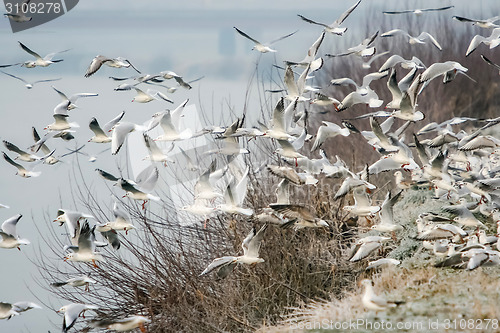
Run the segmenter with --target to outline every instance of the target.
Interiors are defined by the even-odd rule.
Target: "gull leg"
[[[139,330],[140,328],[141,332],[146,333],[146,329],[143,323],[140,323],[139,326]]]
[[[392,239],[395,241],[397,241],[397,239],[395,231],[392,231],[391,236],[392,234]]]
[[[94,259],[92,259],[93,266],[96,268],[99,268],[96,263]]]
[[[20,252],[21,250],[20,246],[17,246],[17,248]]]
[[[145,210],[146,209],[145,206],[146,202],[147,204],[147,200],[144,200],[142,204],[142,209]]]
[[[208,217],[207,219],[205,219],[203,228],[206,229],[208,221],[209,221]]]

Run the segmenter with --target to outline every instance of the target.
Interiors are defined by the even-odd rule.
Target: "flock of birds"
[[[166,110],[154,114],[145,126],[126,121],[124,111],[102,126],[94,116],[88,126],[94,135],[87,140],[96,144],[111,145],[111,155],[119,154],[129,134],[135,131],[141,132],[151,164],[133,179],[127,179],[97,168],[97,173],[123,191],[123,196],[141,202],[144,210],[150,200],[161,204],[163,199],[153,193],[162,169],[158,164],[167,166],[172,160],[164,149],[164,142],[188,140],[205,135],[215,136],[222,144],[215,151],[205,152],[204,156],[223,155],[228,163],[218,168],[215,158],[205,171],[183,151],[183,161],[189,170],[200,174],[195,186],[192,204],[184,206],[182,210],[199,217],[207,229],[210,217],[217,213],[236,214],[251,217],[262,227],[252,229],[242,243],[243,255],[215,258],[200,275],[215,272],[220,279],[230,274],[238,264],[252,265],[262,262],[260,248],[270,224],[285,228],[330,228],[330,222],[320,218],[310,206],[291,202],[289,187],[315,185],[320,177],[343,178],[335,199],[351,194],[355,202],[342,208],[351,215],[367,219],[371,225],[370,232],[356,240],[348,259],[352,262],[361,261],[375,253],[388,241],[398,242],[398,232],[404,228],[393,220],[393,208],[404,192],[415,187],[434,189],[433,199],[443,202],[443,211],[422,213],[415,222],[416,239],[442,260],[436,266],[450,266],[471,270],[481,266],[500,265],[500,241],[497,235],[486,234],[495,222],[500,235],[500,140],[488,132],[497,129],[500,119],[480,119],[457,117],[438,123],[428,123],[411,136],[406,131],[411,123],[419,124],[426,115],[418,109],[418,98],[433,79],[441,77],[443,84],[452,81],[460,74],[467,76],[468,69],[456,61],[426,64],[415,57],[408,59],[386,52],[376,54],[375,41],[379,38],[405,37],[411,43],[443,50],[435,36],[423,31],[415,37],[400,29],[374,34],[342,53],[320,56],[319,49],[324,39],[332,35],[342,36],[347,30],[343,23],[362,1],[359,0],[331,24],[324,24],[299,15],[304,22],[324,27],[302,61],[285,61],[284,88],[269,121],[261,120],[256,127],[244,127],[244,118],[235,120],[230,126],[213,125],[196,132],[182,123],[183,112],[189,100],[182,102],[173,110]],[[120,247],[120,233],[135,229],[132,219],[120,203],[116,202],[113,208],[114,220],[103,222],[84,212],[60,209],[54,221],[67,226],[68,244],[64,249],[64,261],[91,263],[95,266],[105,258],[96,248],[110,245],[117,251]],[[62,101],[54,107],[54,122],[46,126],[41,137],[33,126],[34,145],[24,150],[4,139],[4,146],[10,153],[2,152],[5,161],[17,169],[17,175],[26,178],[40,176],[40,172],[24,165],[57,164],[65,155],[58,156],[49,147],[55,139],[68,141],[85,134],[75,130],[80,126],[68,120],[79,98],[96,98],[98,93],[80,93],[69,96],[53,86]],[[111,58],[99,55],[92,60],[84,76],[88,78],[97,73],[103,65],[115,68],[130,68],[138,73],[133,77],[111,79],[123,81],[115,90],[136,90],[133,102],[144,103],[155,101],[174,103],[167,95],[159,90],[139,88],[148,84],[171,93],[180,87],[191,90],[191,84],[171,70],[145,75],[128,60],[121,57]],[[251,140],[272,140],[277,142],[280,165],[264,163],[256,172],[267,171],[280,180],[276,192],[276,202],[259,209],[248,207],[245,200],[249,181],[250,168],[240,156],[251,153],[246,144]],[[323,66],[327,58],[343,56],[380,58],[388,55],[379,70],[366,75],[360,84],[350,78],[331,79],[331,85],[353,86],[353,91],[340,100],[330,96],[308,83]],[[338,136],[360,136],[380,154],[379,159],[362,170],[352,171],[339,156],[333,163],[322,150]],[[371,131],[360,131],[350,122],[335,123],[323,120],[314,136],[307,132],[307,114],[303,104],[322,110],[343,111],[357,104],[365,104],[372,108],[385,108],[355,118],[368,120]],[[477,34],[464,54],[468,56],[483,43],[493,49],[500,44],[500,29],[496,23],[500,17],[480,20],[454,16],[457,21],[470,23],[492,33],[488,38]],[[90,322],[94,327],[126,332],[138,328],[144,331],[151,318],[136,314],[126,318]],[[31,243],[17,234],[16,226],[23,215],[19,214],[8,219],[2,224],[0,248],[14,249]],[[373,203],[370,194],[378,186],[371,183],[369,177],[387,171],[393,172],[398,193],[387,192],[382,204]],[[64,316],[62,330],[68,332],[84,312],[99,310],[95,305],[72,303],[58,309]],[[21,48],[36,59],[2,66],[47,67],[63,60],[54,57],[69,50],[41,56],[20,42]],[[395,305],[373,293],[371,281],[366,279],[363,303],[367,309],[379,311]],[[30,309],[41,307],[32,302],[0,303],[0,318],[10,318]],[[86,288],[98,282],[87,276],[77,276],[64,281],[52,282],[54,289],[66,286]],[[270,45],[293,36],[294,32],[267,43],[262,43],[235,27],[237,33],[253,42],[255,50],[262,53],[276,52]],[[393,100],[383,101],[370,86],[371,81],[385,79]],[[388,15],[421,14],[449,10],[450,7],[383,12]],[[400,264],[397,259],[383,258],[369,263],[367,269]],[[59,79],[30,82],[4,71],[6,76],[22,81],[29,90],[36,84]],[[162,135],[152,139],[149,133],[159,125]],[[176,88],[163,85],[170,78],[177,82]],[[397,73],[399,67],[408,72],[398,81]],[[484,62],[496,68],[500,67],[483,55]],[[397,118],[404,123],[399,128],[392,129]],[[319,152],[320,159],[308,157],[314,152]],[[372,62],[363,62],[362,68],[369,69]],[[307,141],[312,143],[310,152],[304,148]],[[461,124],[467,124],[469,129],[459,129]],[[296,79],[296,70],[301,70]]]

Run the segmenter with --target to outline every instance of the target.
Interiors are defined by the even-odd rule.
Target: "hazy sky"
[[[283,59],[300,60],[322,29],[301,21],[295,14],[299,13],[321,22],[332,23],[353,1],[322,0],[308,1],[275,0],[241,1],[228,0],[150,1],[122,0],[82,0],[75,9],[54,21],[28,31],[13,34],[5,17],[0,18],[0,64],[29,60],[30,56],[18,47],[17,41],[21,41],[42,55],[67,49],[71,50],[60,55],[64,62],[45,68],[30,69],[15,67],[4,70],[29,79],[64,77],[53,85],[70,95],[79,92],[98,92],[100,97],[77,101],[80,108],[71,112],[72,121],[80,123],[77,140],[69,144],[53,143],[57,155],[65,153],[67,148],[86,143],[92,134],[87,127],[91,116],[105,122],[123,110],[127,112],[127,120],[140,123],[150,118],[152,114],[171,106],[158,101],[141,106],[130,102],[135,93],[112,91],[119,84],[106,77],[135,75],[131,69],[120,70],[105,68],[89,79],[82,77],[92,58],[98,54],[126,57],[145,73],[153,73],[165,70],[174,70],[188,80],[206,76],[189,91],[180,90],[171,96],[177,104],[189,97],[193,104],[203,103],[203,109],[221,113],[229,106],[240,112],[243,108],[249,78],[258,60],[261,64],[282,63]],[[76,208],[70,198],[73,158],[67,158],[65,164],[52,167],[38,166],[43,175],[36,179],[22,179],[14,175],[15,169],[0,159],[0,203],[12,206],[8,209],[0,210],[0,222],[18,213],[25,215],[19,224],[19,234],[33,242],[20,251],[0,249],[0,280],[1,286],[0,301],[36,300],[35,295],[58,308],[66,302],[51,296],[35,284],[37,272],[30,260],[38,259],[37,252],[46,249],[39,236],[46,227],[45,219],[54,219],[58,208]],[[37,86],[31,90],[25,89],[22,83],[2,74],[0,78],[0,108],[2,115],[0,126],[0,138],[14,143],[23,148],[32,144],[31,127],[35,126],[39,131],[52,121],[52,110],[60,100],[49,84]],[[449,15],[488,17],[500,14],[498,0],[475,1],[472,9],[469,1],[433,1],[365,0],[345,23],[349,30],[344,37],[328,36],[324,47],[332,47],[339,38],[358,40],[367,25],[373,24],[376,31],[376,22],[366,22],[367,12],[377,10],[443,6],[453,3],[456,7]],[[0,333],[59,331],[51,322],[61,325],[63,319],[48,309],[30,311],[8,321],[0,321]],[[251,42],[234,33],[233,26],[237,26],[255,38],[264,42],[297,30],[296,35],[275,45],[279,53],[261,55],[252,50]],[[81,160],[90,181],[98,188],[106,189],[92,171],[97,167],[116,169],[108,151],[93,164]],[[260,114],[258,95],[253,93],[254,100],[247,106],[255,114]],[[97,154],[104,147],[87,144],[89,154]],[[107,206],[113,204],[107,194],[102,194]],[[51,256],[50,260],[62,260],[63,252],[60,248],[60,258]],[[216,115],[229,120],[231,114]],[[123,156],[119,156],[120,163],[125,163]]]

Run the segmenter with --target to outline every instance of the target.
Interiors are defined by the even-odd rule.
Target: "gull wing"
[[[98,169],[98,168],[94,170],[97,171],[101,177],[102,177],[106,180],[114,182],[116,182],[121,178],[118,178],[107,172],[101,169]]]
[[[4,221],[1,227],[2,231],[7,234],[17,239],[18,237],[16,227],[17,224],[22,217],[21,213],[16,215]]]
[[[21,165],[15,162],[7,155],[3,151],[3,156],[6,161],[17,168],[18,170],[22,172],[26,172],[27,170]]]
[[[25,80],[21,78],[11,74],[4,72],[5,71],[0,71],[1,72],[4,74],[19,80],[26,84],[28,84],[30,83]],[[1,65],[0,67],[1,69]]]
[[[298,14],[299,17],[306,22],[308,22],[308,23],[322,26],[326,28],[328,28],[330,27],[326,24],[314,21],[305,17],[302,15]]]
[[[97,136],[102,136],[106,137],[107,135],[100,126],[96,118],[94,117],[93,117],[90,122],[89,125],[90,130]]]
[[[109,58],[101,55],[97,55],[91,62],[88,67],[84,76],[87,78],[91,76],[98,71],[105,62],[111,61],[113,60]]]
[[[307,207],[301,205],[287,204],[270,204],[269,207],[278,212],[289,218],[297,218],[302,219],[306,221],[314,221],[316,217]]]
[[[28,53],[33,56],[37,59],[42,59],[40,55],[30,49],[26,46],[20,42],[18,40],[18,44],[19,43],[21,48]]]
[[[159,178],[159,172],[157,168],[153,165],[152,164],[146,168],[139,173],[136,178],[135,181],[141,190],[147,193],[151,192],[154,188]]]
[[[252,41],[256,44],[262,44],[259,41],[251,37],[247,34],[235,27],[233,27],[239,34],[248,39]]]
[[[361,0],[358,0],[355,4],[344,12],[332,25],[337,25],[337,26],[343,23],[348,16],[354,11],[359,4],[360,4]]]
[[[217,258],[212,261],[209,265],[200,275],[200,276],[208,274],[214,270],[218,268],[223,269],[223,267],[229,265],[236,264],[236,262],[237,258],[232,256],[224,256],[226,257]]]
[[[259,257],[259,252],[261,244],[263,237],[268,225],[264,224],[257,233],[254,227],[252,230],[242,243],[242,247],[244,251],[244,255],[247,256],[257,258]]]
[[[297,30],[291,33],[278,38],[266,44],[271,45],[277,42],[289,37],[293,35],[297,32],[299,31]]]

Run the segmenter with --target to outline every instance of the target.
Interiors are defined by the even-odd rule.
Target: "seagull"
[[[2,152],[3,154],[4,159],[10,164],[17,168],[18,170],[15,174],[25,178],[36,177],[40,176],[41,172],[37,171],[29,171],[21,165],[15,162],[4,152]]]
[[[45,130],[54,131],[58,131],[60,132],[69,130],[73,128],[78,128],[79,126],[77,123],[73,122],[68,122],[67,118],[70,116],[66,114],[53,114],[54,122],[48,125],[44,128]]]
[[[89,127],[92,132],[94,132],[94,136],[87,142],[104,143],[112,142],[112,138],[108,136],[108,132],[112,131],[113,127],[119,123],[125,114],[125,111],[122,111],[120,114],[108,122],[101,128],[96,118],[94,116],[89,123]]]
[[[303,20],[309,23],[322,26],[324,27],[324,31],[334,34],[341,35],[348,29],[345,27],[340,27],[340,26],[355,9],[360,4],[361,0],[358,0],[354,5],[347,10],[335,21],[331,24],[329,25],[311,20],[299,14],[298,16]]]
[[[489,46],[490,50],[500,45],[500,28],[495,28],[489,37],[484,37],[480,35],[475,35],[471,41],[468,48],[466,52],[466,56],[468,56],[482,43]]]
[[[393,37],[398,35],[402,35],[408,38],[411,45],[418,44],[425,44],[424,40],[429,39],[435,47],[442,51],[442,47],[432,35],[426,32],[422,32],[417,36],[416,37],[412,36],[405,31],[400,29],[394,29],[381,34],[381,37]]]
[[[37,156],[26,152],[20,149],[15,145],[5,140],[3,140],[3,142],[5,146],[8,150],[12,151],[18,154],[14,159],[23,161],[28,162],[32,162],[40,160],[40,157]]]
[[[229,183],[226,189],[224,196],[225,203],[217,206],[217,210],[219,210],[231,214],[242,214],[248,216],[253,215],[253,209],[249,208],[242,208],[246,196],[248,181],[248,177],[249,167],[247,166],[244,173],[238,181],[235,179]]]
[[[398,55],[392,55],[392,56],[388,58],[384,64],[380,67],[379,72],[382,72],[394,67],[398,64],[401,64],[401,67],[405,69],[411,69],[415,68],[419,69],[424,68],[426,67],[420,59],[414,56],[409,60],[407,60],[402,57]]]
[[[298,161],[296,161],[300,158],[306,158],[305,156],[297,152],[293,145],[289,141],[285,140],[278,140],[279,145],[280,144],[281,148],[277,148],[274,152],[278,154],[282,157],[285,158],[295,159],[295,164],[297,168],[298,165]]]
[[[398,192],[395,196],[391,197],[391,193],[390,190],[387,194],[379,212],[380,219],[380,223],[372,226],[371,229],[383,232],[393,232],[398,231],[403,229],[403,227],[394,223],[393,212],[393,208],[395,204],[398,200],[402,192],[402,191]]]
[[[384,14],[390,15],[401,14],[412,13],[416,15],[416,16],[420,16],[423,15],[424,12],[437,11],[441,11],[449,9],[454,8],[454,6],[448,6],[444,7],[436,8],[416,9],[412,9],[400,11],[383,11]]]
[[[456,215],[456,217],[452,220],[458,223],[465,226],[480,227],[485,227],[483,223],[478,220],[472,213],[467,206],[467,201],[463,198],[459,199],[459,204],[448,206],[441,207],[443,210],[449,213]]]
[[[66,281],[56,282],[51,283],[51,286],[56,287],[56,288],[68,285],[75,287],[85,286],[85,290],[88,291],[89,289],[89,285],[90,283],[94,284],[98,282],[97,281],[85,275],[81,275],[67,280]]]
[[[48,146],[44,143],[47,138],[48,140],[48,136],[43,138],[45,139],[43,140],[41,139],[38,133],[35,128],[36,127],[32,127],[32,132],[35,143],[34,145],[30,147],[31,151],[38,151],[40,148],[46,157],[43,159],[43,163],[51,165],[53,165],[59,162],[60,162],[60,160],[52,155],[53,150],[50,150]]]
[[[218,268],[217,275],[220,278],[224,278],[235,268],[237,264],[244,264],[251,265],[264,262],[264,259],[259,257],[259,250],[266,230],[268,225],[264,224],[258,232],[254,226],[251,231],[243,241],[242,243],[243,255],[238,257],[228,256],[214,259],[210,264],[200,275],[201,276],[205,275]]]
[[[80,315],[83,315],[84,312],[88,310],[95,310],[100,309],[94,305],[83,304],[77,303],[71,303],[62,307],[55,312],[60,313],[64,313],[62,332],[66,333],[73,327]]]
[[[63,51],[52,53],[47,55],[43,58],[38,54],[30,49],[20,42],[18,42],[23,50],[30,54],[31,55],[37,59],[33,61],[28,61],[24,62],[21,66],[29,68],[33,68],[37,66],[44,67],[46,67],[54,63],[60,62],[64,60],[61,59],[55,60],[52,60],[54,56],[58,53],[62,53],[70,50],[69,49]]]
[[[143,136],[145,144],[148,150],[148,155],[142,160],[149,160],[153,162],[161,162],[166,166],[167,166],[167,162],[174,163],[175,163],[175,161],[171,159],[168,155],[161,150],[153,139],[152,139],[145,133],[143,133]],[[170,144],[172,145],[167,153],[171,152],[174,148],[174,144]]]
[[[372,46],[374,42],[378,35],[379,31],[378,31],[371,36],[365,39],[359,44],[353,47],[347,49],[347,51],[343,53],[334,55],[332,54],[325,54],[325,56],[330,57],[339,57],[354,54],[358,56],[363,57],[371,56],[375,54],[376,48]]]
[[[126,192],[124,197],[128,197],[134,200],[143,200],[143,209],[145,208],[144,204],[149,200],[158,201],[162,200],[158,197],[149,193],[154,189],[159,177],[159,173],[157,168],[151,165],[138,174],[135,183],[131,183],[130,181],[123,179],[119,179],[118,185]]]
[[[351,250],[351,255],[348,261],[355,262],[361,260],[365,258],[375,251],[381,247],[383,243],[391,239],[390,237],[376,236],[366,236],[366,237],[359,239],[355,244]]]
[[[144,131],[146,128],[143,126],[137,125],[133,123],[127,122],[118,122],[113,128],[111,139],[111,151],[112,155],[116,155],[118,153],[125,142],[125,140],[130,133],[134,131]]]
[[[12,303],[14,304],[4,302],[0,302],[0,319],[9,319],[13,316],[18,315],[22,312],[24,312],[33,309],[41,309],[42,307],[37,304],[32,302],[20,301],[21,302]]]
[[[261,43],[255,39],[251,37],[250,36],[239,29],[235,27],[233,27],[239,34],[255,43],[254,48],[253,46],[252,50],[256,50],[262,53],[273,52],[278,52],[270,47],[270,46],[275,43],[291,36],[295,34],[297,31],[294,32],[281,37],[268,43]]]
[[[132,88],[136,90],[137,94],[132,100],[132,102],[143,103],[147,103],[154,100],[160,100],[160,99],[170,103],[173,103],[173,101],[169,99],[166,95],[158,91],[152,89],[148,89],[146,92],[136,87]]]
[[[61,80],[61,78],[51,79],[39,80],[31,82],[29,82],[22,78],[5,72],[4,71],[0,71],[1,72],[4,74],[19,80],[22,81],[27,89],[31,89],[33,88],[35,84],[39,83],[56,81]]]
[[[79,233],[81,229],[80,221],[90,218],[94,218],[94,216],[86,213],[64,209],[59,209],[57,212],[57,217],[52,222],[58,222],[61,227],[65,222],[71,241],[72,245],[77,245]]]
[[[133,330],[138,327],[143,333],[147,332],[144,324],[151,322],[151,320],[144,316],[134,315],[135,316],[130,316],[126,318],[120,319],[106,319],[92,322],[91,325],[98,328],[103,328],[119,332],[124,332]]]
[[[64,258],[64,261],[83,262],[92,262],[94,267],[97,267],[95,261],[104,261],[103,257],[100,253],[95,251],[96,244],[94,240],[94,235],[93,235],[95,227],[90,228],[88,221],[85,220],[81,227],[79,232],[77,245],[65,246],[65,250],[69,249],[74,252],[67,253]]]
[[[347,205],[343,207],[343,210],[347,211],[355,215],[360,216],[369,216],[375,214],[380,211],[381,207],[379,206],[372,206],[367,194],[365,187],[358,187],[353,191],[354,205],[350,206]]]
[[[428,82],[441,75],[443,75],[443,83],[447,83],[451,81],[455,78],[458,73],[465,74],[468,69],[463,66],[459,63],[454,61],[448,61],[443,63],[435,63],[428,67],[421,75],[420,80],[423,82]]]
[[[58,93],[62,100],[54,109],[54,114],[60,114],[67,115],[67,111],[77,108],[76,103],[75,105],[76,101],[80,98],[87,97],[94,97],[99,95],[96,93],[79,93],[71,95],[69,98],[64,93],[52,86],[53,89]]]
[[[127,234],[129,230],[137,229],[130,221],[130,218],[128,213],[119,207],[117,202],[115,202],[113,208],[113,212],[115,219],[114,221],[110,221],[106,223],[102,224],[96,226],[96,230],[100,232],[115,231],[123,231]]]
[[[373,291],[372,281],[368,279],[361,280],[361,284],[366,288],[362,297],[362,302],[365,307],[369,310],[378,311],[383,311],[389,308],[395,307],[398,305],[394,302],[389,302],[384,298],[375,294],[374,289]]]
[[[4,14],[4,16],[8,17],[10,20],[15,22],[20,23],[28,22],[32,20],[32,16],[26,16],[25,13],[28,12],[28,6],[31,0],[24,0],[19,4],[18,5],[21,10],[17,10],[18,14],[8,13]],[[26,10],[26,12],[23,11]]]
[[[298,62],[285,61],[286,66],[299,66],[304,68],[308,67],[310,68],[309,72],[311,73],[319,69],[323,66],[323,59],[320,57],[316,59],[315,58],[318,52],[319,47],[324,39],[326,33],[323,31],[316,41],[312,44],[303,60]]]
[[[19,251],[21,245],[27,245],[31,243],[27,239],[23,239],[18,236],[17,231],[17,224],[22,217],[21,213],[14,216],[4,221],[1,227],[0,235],[2,239],[0,243],[0,248],[11,249],[16,247]]]
[[[305,206],[296,204],[271,204],[268,206],[275,211],[281,214],[285,217],[291,219],[280,226],[283,228],[293,227],[297,229],[307,227],[323,227],[330,228],[327,222],[323,220],[318,218],[314,212],[309,208]]]
[[[113,58],[109,58],[105,56],[97,55],[91,62],[84,76],[88,78],[98,71],[101,67],[104,64],[110,67],[119,68],[123,68],[121,67],[127,68],[132,67],[136,72],[141,73],[136,67],[134,67],[130,61],[122,57]]]
[[[398,265],[402,262],[399,260],[398,260],[390,258],[384,258],[369,262],[368,265],[365,270],[368,270],[366,271],[373,269],[383,266],[388,265]]]
[[[155,141],[175,141],[188,139],[193,136],[192,130],[188,128],[182,131],[180,130],[181,126],[180,120],[183,116],[182,112],[189,100],[185,100],[184,102],[179,105],[176,109],[172,111],[168,110],[155,114],[152,123],[148,127],[149,131],[159,123],[164,133],[156,138]]]
[[[216,182],[221,179],[225,172],[225,169],[216,170],[216,160],[213,160],[209,167],[199,178],[195,185],[194,190],[194,197],[195,201],[201,199],[212,200],[223,196],[220,192],[215,191],[214,187]]]
[[[289,112],[288,109],[289,107],[293,107],[297,104],[292,102],[286,110],[284,107],[284,98],[282,97],[277,103],[274,109],[273,114],[272,124],[271,128],[265,130],[265,136],[271,138],[279,140],[289,140],[294,137],[287,131],[292,121],[293,112]]]
[[[482,28],[488,29],[500,27],[496,24],[493,24],[499,20],[500,20],[500,16],[496,16],[488,19],[481,20],[471,19],[463,17],[457,16],[453,16],[452,18],[458,21],[472,23],[472,25],[476,25]]]

